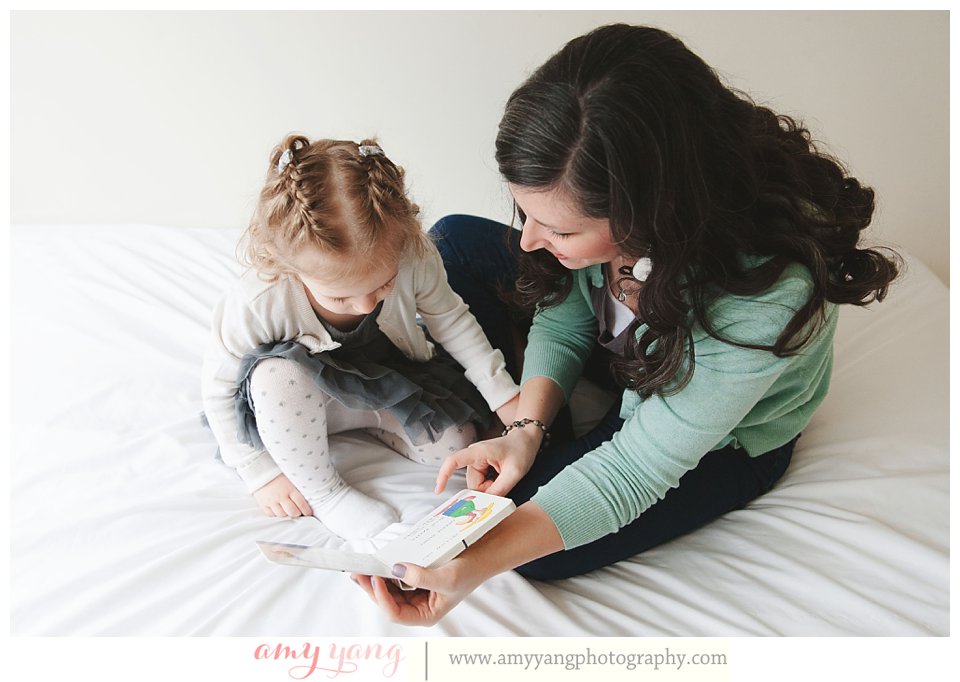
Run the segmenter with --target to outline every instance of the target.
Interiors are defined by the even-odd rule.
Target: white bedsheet
[[[255,539],[334,546],[340,543],[313,519],[280,520],[263,517],[235,474],[213,458],[216,443],[199,421],[198,373],[211,307],[235,272],[236,231],[136,226],[14,226],[13,231],[11,529],[11,627],[13,635],[387,635],[619,635],[944,635],[949,633],[948,291],[937,278],[915,259],[886,302],[867,310],[847,307],[841,317],[832,390],[797,446],[793,464],[781,483],[765,497],[683,538],[590,575],[548,584],[503,574],[476,591],[440,624],[427,631],[390,624],[344,574],[275,566],[258,556]],[[410,463],[359,433],[336,438],[340,469],[360,490],[395,503],[409,524],[438,503],[432,493],[433,469]],[[593,394],[583,393],[576,406],[593,408]]]

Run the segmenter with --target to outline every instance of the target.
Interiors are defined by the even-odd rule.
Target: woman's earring
[[[642,257],[635,263],[632,269],[632,277],[639,282],[645,281],[648,277],[652,269],[652,260],[648,257]]]
[[[624,303],[628,296],[635,296],[639,291],[639,285],[647,279],[652,269],[651,259],[647,256],[639,259],[632,267],[624,265],[618,271],[622,276],[615,282],[619,289],[616,297],[619,302]],[[628,295],[627,286],[632,282],[631,291]]]

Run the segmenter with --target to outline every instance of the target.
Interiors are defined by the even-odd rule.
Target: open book
[[[472,490],[463,490],[439,506],[418,522],[406,533],[373,553],[361,553],[325,548],[260,541],[256,542],[264,556],[272,562],[286,565],[344,571],[352,573],[392,578],[391,569],[396,562],[406,562],[430,568],[438,566],[450,560],[476,541],[515,509],[515,505],[510,499]]]

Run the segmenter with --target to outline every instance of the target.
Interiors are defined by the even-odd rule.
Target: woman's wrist
[[[469,584],[477,585],[500,573],[508,571],[528,562],[564,549],[564,544],[556,525],[541,507],[532,501],[521,505],[510,515],[457,557],[454,561],[462,559],[465,565],[457,567],[460,578]]]
[[[533,418],[522,418],[513,421],[506,425],[502,435],[506,436],[514,432],[520,432],[537,435],[535,439],[538,444],[537,449],[537,453],[549,445],[550,437],[549,429],[545,423],[539,419]]]
[[[502,424],[508,424],[515,420],[519,403],[519,392],[518,394],[498,408],[497,408],[496,413]]]
[[[513,428],[505,431],[503,435],[513,443],[516,443],[518,448],[523,452],[528,454],[535,455],[539,453],[543,448],[545,433],[539,429],[533,428]]]

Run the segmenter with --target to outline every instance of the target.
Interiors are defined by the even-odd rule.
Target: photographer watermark
[[[285,669],[288,677],[295,680],[320,679],[331,679],[343,676],[354,679],[370,679],[377,677],[377,673],[385,679],[405,680],[401,665],[406,657],[403,646],[397,643],[341,642],[330,642],[318,644],[307,642],[292,644],[281,642],[263,642],[255,647],[254,658],[265,663],[271,662],[279,665]]]

